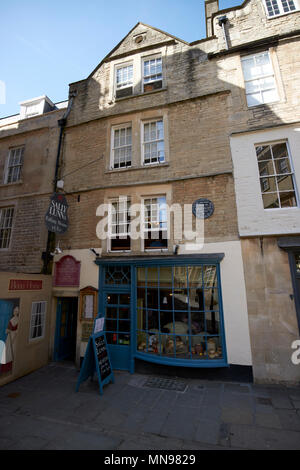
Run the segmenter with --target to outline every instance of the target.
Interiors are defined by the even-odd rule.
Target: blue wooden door
[[[58,361],[66,359],[75,360],[76,342],[77,314],[77,306],[78,298],[59,298],[57,302],[57,309],[56,332],[54,356],[54,360]]]
[[[131,370],[130,366],[131,352],[131,297],[130,292],[123,289],[118,291],[115,289],[104,291],[103,299],[104,305],[103,311],[105,312],[105,325],[106,337],[113,369],[126,370]]]

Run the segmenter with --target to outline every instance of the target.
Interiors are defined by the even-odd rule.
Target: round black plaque
[[[198,206],[203,205],[204,205],[204,219],[208,218],[213,214],[214,210],[214,206],[213,202],[209,200],[204,198],[200,198],[193,202],[192,207],[192,211],[195,217],[200,218],[202,218],[202,212]]]

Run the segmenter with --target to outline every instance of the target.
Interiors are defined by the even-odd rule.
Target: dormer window
[[[21,119],[25,119],[46,113],[52,111],[56,108],[55,104],[45,95],[39,97],[25,101],[20,103],[21,108],[20,109],[20,115]]]
[[[132,95],[133,91],[133,64],[127,64],[125,65],[121,65],[116,67],[115,84],[116,94],[116,98],[119,98],[128,96]]]
[[[162,78],[163,80],[162,71],[162,59],[160,55],[157,56],[147,57],[143,59],[143,91],[145,92],[154,90],[162,88]]]
[[[285,14],[290,13],[299,9],[299,0],[264,0],[265,8],[266,8],[267,16],[270,18],[281,15]]]

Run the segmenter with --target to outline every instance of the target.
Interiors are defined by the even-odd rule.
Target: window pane
[[[259,162],[258,167],[259,165],[259,170],[260,176],[264,176],[273,175],[276,173],[275,170],[274,166],[272,161],[267,161],[263,162]]]
[[[277,182],[279,191],[294,190],[294,188],[293,179],[291,175],[287,176],[281,176],[277,177]]]
[[[275,90],[262,91],[262,99],[263,103],[267,103],[275,101],[278,99],[277,91],[274,89]]]
[[[265,209],[270,208],[278,208],[279,206],[279,202],[278,198],[277,193],[268,193],[262,195],[263,201],[263,205]]]
[[[256,93],[249,95],[247,95],[247,102],[248,106],[255,106],[261,104],[263,104],[263,99],[261,93],[259,92],[260,93]]]
[[[260,181],[261,189],[262,193],[269,191],[275,191],[277,190],[275,177],[271,177],[269,178],[261,178]]]
[[[288,158],[287,146],[286,143],[278,143],[280,144],[276,144],[272,145],[272,150],[274,159],[283,158]]]
[[[295,193],[291,191],[292,192],[282,192],[280,193],[280,197],[281,207],[293,207],[297,206],[296,197],[295,198]]]
[[[269,145],[265,146],[260,146],[256,147],[256,152],[258,161],[272,160],[272,155],[271,150]]]

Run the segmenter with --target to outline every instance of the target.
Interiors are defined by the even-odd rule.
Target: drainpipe
[[[225,27],[225,25],[228,19],[227,19],[226,15],[223,16],[218,18],[218,23],[220,27],[222,27],[224,39],[225,41],[227,51],[229,49],[227,37]]]
[[[64,130],[69,115],[71,110],[74,98],[77,94],[76,90],[70,93],[69,98],[68,105],[67,109],[62,118],[58,121],[58,125],[60,128],[59,139],[56,160],[55,171],[53,185],[53,192],[56,192],[57,187],[58,173],[60,162],[60,156]],[[51,268],[50,263],[52,259],[51,252],[55,251],[54,250],[55,240],[55,233],[48,231],[47,244],[46,251],[42,253],[43,265],[42,274],[51,274]]]

